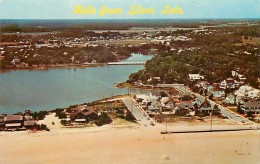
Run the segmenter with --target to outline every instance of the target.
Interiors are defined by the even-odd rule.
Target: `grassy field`
[[[227,106],[226,108],[236,113],[241,114],[237,112],[237,106]]]

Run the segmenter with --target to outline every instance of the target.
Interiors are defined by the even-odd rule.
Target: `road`
[[[228,118],[240,123],[252,124],[256,124],[246,118],[241,116],[238,114],[232,111],[231,111],[228,109],[219,104],[217,104],[219,108],[220,109],[222,114],[228,117]],[[181,92],[186,93],[184,92],[189,93],[195,94],[198,97],[203,98],[201,97],[204,97],[199,94],[193,92],[189,89],[183,86],[176,86],[178,87],[174,87]],[[213,106],[217,103],[216,102],[209,100],[209,101],[211,105],[212,106]]]
[[[134,116],[142,126],[149,126],[151,121],[150,118],[148,121],[149,116],[147,116],[143,110],[137,105],[135,105],[136,103],[136,101],[132,99],[134,98],[128,97],[123,98],[122,100],[126,106],[132,113]]]

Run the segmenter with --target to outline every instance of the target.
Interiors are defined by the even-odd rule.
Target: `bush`
[[[45,111],[41,111],[37,112],[31,113],[31,115],[34,119],[38,120],[42,120],[46,117],[44,116],[49,112]]]
[[[44,124],[40,124],[42,125],[38,125],[37,129],[40,130],[44,130],[48,129],[46,125]]]
[[[244,114],[244,112],[239,105],[237,108],[237,112],[241,114]]]
[[[131,112],[128,111],[126,114],[125,119],[128,121],[135,122],[136,120],[134,116],[133,116]]]
[[[189,110],[187,109],[178,109],[177,111],[176,109],[175,115],[180,116],[185,116],[189,114]]]
[[[67,115],[65,113],[61,112],[59,113],[58,111],[56,114],[56,117],[60,118],[58,119],[67,118]]]
[[[121,115],[124,114],[124,111],[118,108],[114,109],[116,110],[116,113],[120,115],[121,113]]]
[[[122,119],[126,119],[124,115],[120,114],[120,115],[117,116]]]
[[[98,115],[98,119],[94,122],[97,126],[100,126],[111,123],[112,122],[111,118],[107,115],[108,114],[103,112],[99,117]]]

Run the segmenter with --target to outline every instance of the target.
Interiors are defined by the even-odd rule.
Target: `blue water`
[[[33,111],[46,110],[64,107],[74,104],[78,104],[95,100],[114,95],[127,93],[127,89],[114,88],[114,83],[126,81],[131,73],[132,73],[144,68],[140,65],[127,65],[123,66],[109,66],[89,68],[52,69],[46,70],[17,70],[0,73],[0,112],[14,113],[28,109]],[[133,56],[123,61],[145,61],[151,59],[152,56],[146,56],[135,54]]]

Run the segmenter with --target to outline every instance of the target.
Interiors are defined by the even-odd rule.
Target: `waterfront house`
[[[15,65],[20,63],[20,58],[19,60],[16,56],[11,62],[11,64]]]
[[[79,106],[75,108],[73,108],[71,109],[71,113],[69,113],[70,120],[73,122],[78,123],[88,123],[90,121],[97,119],[98,115],[98,114],[95,108],[94,107],[84,106]]]
[[[24,119],[22,115],[6,115],[8,116],[4,117],[5,127],[7,129],[14,129],[21,128],[23,127]]]
[[[69,116],[72,122],[81,123],[87,123],[88,122],[87,118],[82,111],[78,110],[79,111],[76,111],[72,113],[69,114]]]
[[[90,121],[96,120],[98,117],[98,113],[96,109],[96,108],[89,106],[85,106],[85,109],[83,110],[84,114],[88,119]]]
[[[5,126],[4,121],[4,117],[0,117],[0,130],[3,130]]]
[[[34,120],[25,120],[24,123],[24,127],[27,129],[37,129],[37,122]]]
[[[148,79],[147,82],[150,82],[157,83],[161,81],[161,78],[159,77],[152,77]]]

